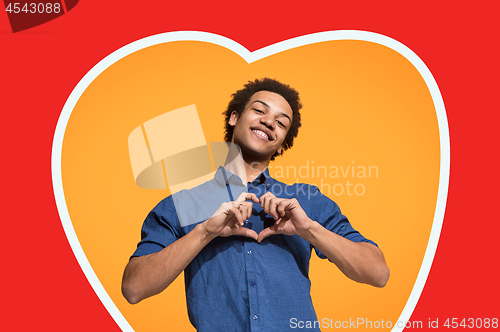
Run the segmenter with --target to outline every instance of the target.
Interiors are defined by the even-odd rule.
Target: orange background
[[[354,41],[331,41],[300,47],[248,64],[236,54],[220,46],[199,42],[173,42],[150,47],[129,55],[108,68],[85,91],[71,114],[63,142],[62,171],[64,192],[72,222],[84,252],[102,284],[118,308],[136,331],[193,330],[188,320],[184,294],[184,284],[182,275],[163,293],[133,306],[128,304],[120,294],[122,272],[140,237],[140,228],[146,215],[154,205],[168,194],[168,190],[145,190],[135,185],[128,155],[127,138],[130,132],[140,124],[160,114],[191,104],[196,104],[207,141],[223,141],[223,112],[232,93],[241,87],[248,80],[265,76],[278,79],[296,88],[300,93],[304,107],[302,113],[303,125],[293,148],[273,163],[271,170],[292,165],[298,169],[302,165],[328,166],[374,166],[378,167],[378,177],[366,178],[351,177],[323,178],[325,184],[362,183],[366,189],[364,195],[328,195],[337,202],[357,230],[380,246],[391,269],[391,276],[386,287],[379,289],[349,281],[334,265],[313,256],[311,263],[312,296],[319,320],[326,318],[340,321],[359,318],[396,322],[409,296],[421,264],[433,220],[439,177],[439,136],[435,111],[429,92],[417,70],[403,57],[393,50],[370,42]],[[298,181],[320,185],[321,178],[309,176]],[[294,183],[296,178],[279,178],[282,182]]]

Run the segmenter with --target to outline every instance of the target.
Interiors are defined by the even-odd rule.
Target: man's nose
[[[273,117],[268,114],[266,114],[261,117],[260,122],[268,128],[273,130],[275,125]]]

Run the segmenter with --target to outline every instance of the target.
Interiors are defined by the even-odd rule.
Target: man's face
[[[283,146],[283,142],[287,134],[291,124],[293,113],[291,108],[287,101],[280,95],[269,91],[259,91],[252,96],[239,118],[235,110],[232,113],[229,122],[230,125],[234,127],[232,142],[238,145],[241,149],[244,157],[249,157],[256,160],[269,160],[275,152],[281,153]]]

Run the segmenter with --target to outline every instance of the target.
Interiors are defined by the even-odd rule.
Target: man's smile
[[[268,141],[272,141],[274,140],[271,134],[268,130],[261,127],[257,127],[255,128],[251,128],[252,132],[258,137],[264,140]]]

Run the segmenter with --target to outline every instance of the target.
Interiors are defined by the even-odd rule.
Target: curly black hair
[[[232,112],[236,111],[239,117],[244,110],[251,97],[257,92],[262,91],[267,91],[279,94],[288,102],[292,110],[292,121],[288,132],[283,143],[283,150],[281,154],[286,150],[292,147],[294,138],[298,136],[298,130],[301,125],[300,109],[303,108],[299,98],[299,93],[294,89],[288,85],[280,82],[274,79],[266,78],[261,79],[256,79],[245,84],[243,88],[232,94],[232,98],[228,105],[227,109],[222,113],[225,117],[225,135],[224,140],[231,143],[234,127],[229,124],[230,117]],[[276,152],[270,159],[274,160],[276,156],[281,155]]]

